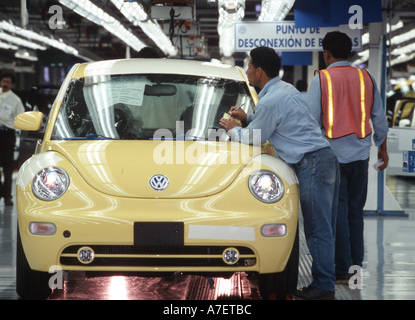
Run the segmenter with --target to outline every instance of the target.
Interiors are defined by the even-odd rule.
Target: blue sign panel
[[[312,65],[312,52],[282,52],[281,59],[281,63],[283,66],[288,65],[286,66],[294,65],[301,66],[308,65]]]
[[[296,27],[300,28],[323,27],[332,27],[347,24],[365,23],[382,22],[382,0],[300,0],[296,0],[294,8],[294,18]]]

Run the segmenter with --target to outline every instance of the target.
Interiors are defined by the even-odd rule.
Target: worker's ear
[[[326,50],[324,50],[323,54],[324,52],[324,57],[328,60],[333,58],[333,57],[330,51]]]

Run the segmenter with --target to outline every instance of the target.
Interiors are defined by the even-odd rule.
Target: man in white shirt
[[[14,152],[16,140],[15,130],[13,125],[15,117],[19,114],[25,111],[20,98],[11,90],[15,85],[15,77],[11,74],[6,74],[1,77],[0,84],[1,89],[0,98],[0,165],[3,171],[3,181],[0,180],[0,198],[3,197],[7,206],[13,205],[11,190],[12,186],[12,177],[15,164],[14,159]]]

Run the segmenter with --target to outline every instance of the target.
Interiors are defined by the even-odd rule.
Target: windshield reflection
[[[232,106],[244,104],[243,109],[249,113],[253,113],[253,104],[248,87],[245,83],[226,79],[207,78],[184,75],[150,74],[152,75],[112,75],[87,77],[73,80],[67,91],[58,116],[52,136],[53,140],[80,139],[121,139],[125,140],[172,139],[218,139],[218,133],[212,135],[212,131],[225,131],[219,124],[219,121]]]

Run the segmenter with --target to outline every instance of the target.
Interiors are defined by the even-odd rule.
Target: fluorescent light
[[[391,27],[390,23],[387,23],[386,26],[386,32],[388,33],[392,31],[392,32],[403,27],[404,25],[402,21],[400,19],[399,22],[395,24],[394,23]]]
[[[402,63],[409,61],[415,58],[415,53],[414,53],[407,55],[408,54],[403,54],[398,57],[391,60],[391,66]]]
[[[411,52],[415,51],[415,43],[412,43],[398,48],[396,48],[393,50],[392,50],[391,54],[395,55],[399,55],[411,53]]]
[[[136,2],[124,2],[124,0],[111,0],[112,2],[129,21],[135,26],[139,26],[147,36],[153,40],[165,54],[172,56],[177,56],[178,50],[174,46],[170,40],[164,33],[156,21],[151,20],[148,15],[144,10],[141,4],[139,4]]]
[[[291,9],[295,1],[293,0],[262,0],[260,17],[258,17],[258,21],[264,22],[277,21],[283,21]]]
[[[413,29],[409,31],[395,36],[391,39],[391,45],[397,45],[403,42],[405,42],[414,38],[415,38],[415,30]]]
[[[8,33],[1,32],[0,35],[0,39],[7,41],[7,42],[15,44],[15,45],[24,47],[29,48],[35,50],[45,50],[48,48],[47,47],[37,44],[21,38],[7,34]]]
[[[391,51],[391,54],[395,56],[391,60],[391,66],[411,60],[415,57],[415,43],[410,43],[410,44],[397,48]]]
[[[27,39],[37,41],[52,47],[56,48],[65,52],[77,56],[79,52],[74,48],[70,46],[65,44],[62,39],[57,40],[53,38],[42,35],[31,30],[25,29],[3,20],[4,21],[0,21],[0,28],[7,31],[12,32],[18,31],[18,35],[27,38]],[[42,46],[41,51],[47,48]],[[34,49],[36,48],[31,48]]]
[[[396,55],[400,55],[400,56],[391,60],[391,65],[404,62],[410,60],[406,54],[412,52],[415,48],[413,48],[409,45],[398,49],[395,49],[390,53]],[[410,39],[413,37],[415,37],[412,31],[410,31],[399,35],[393,36],[391,41],[394,46],[402,42]],[[369,58],[369,50],[364,50],[358,53],[359,58],[353,61],[353,65],[357,65],[366,62]],[[395,24],[386,23],[386,33],[393,32],[405,26],[401,20]],[[362,35],[362,45],[366,45],[369,44],[369,39],[370,35],[368,31]],[[389,43],[389,39],[387,42]]]
[[[32,53],[27,50],[19,49],[21,50],[16,51],[15,53],[15,57],[18,58],[27,60],[32,61],[36,61],[38,60],[37,56],[36,56]]]
[[[108,31],[123,41],[129,46],[135,50],[139,51],[145,46],[133,33],[128,30],[116,19],[108,14],[100,8],[93,4],[92,2],[83,0],[59,0],[59,2],[80,15],[89,20],[103,27]]]
[[[139,25],[140,22],[143,22],[149,19],[148,15],[143,8],[141,4],[139,4],[136,2],[126,2],[123,0],[111,0],[111,1],[120,11],[129,21],[135,25]]]
[[[358,57],[360,58],[358,58],[352,62],[353,65],[357,65],[361,64],[365,62],[369,59],[369,50],[367,49],[357,53]]]
[[[400,20],[399,22],[391,26],[388,22],[386,25],[386,33],[392,32],[401,28],[404,26],[402,21]],[[369,32],[367,32],[362,35],[362,46],[369,43]]]
[[[1,42],[0,40],[0,47],[1,49],[12,50],[18,50],[18,46],[7,43]]]
[[[230,57],[234,51],[234,23],[242,20],[245,14],[245,0],[218,0],[219,15],[218,24],[219,43],[220,53],[225,57]]]

